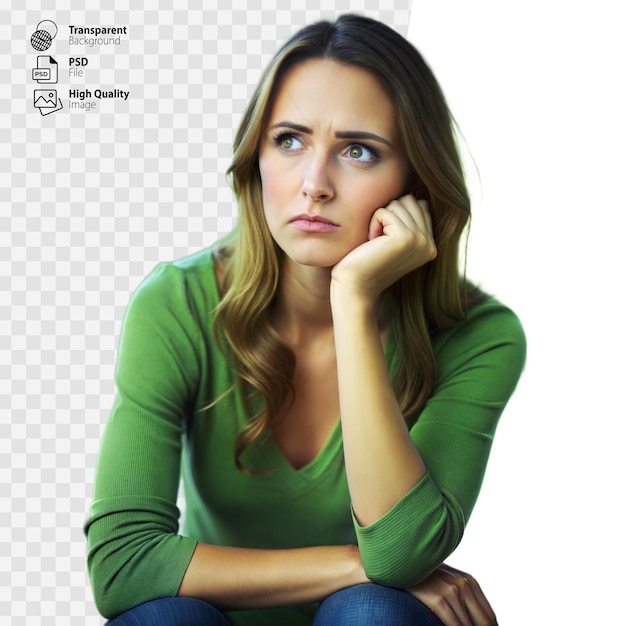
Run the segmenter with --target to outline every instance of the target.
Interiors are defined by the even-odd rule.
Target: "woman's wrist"
[[[350,568],[350,572],[349,576],[350,582],[349,586],[364,583],[369,581],[365,573],[358,546],[354,545],[348,546],[350,549],[350,558],[349,562]]]
[[[336,578],[340,588],[357,584],[367,581],[358,546],[353,544],[340,546],[322,547],[318,548],[323,551],[329,549],[333,552],[336,565]]]
[[[335,321],[340,317],[345,315],[348,320],[354,320],[356,316],[365,320],[375,316],[377,298],[367,294],[365,291],[361,291],[352,286],[349,286],[333,279],[330,286],[330,300],[333,317]]]

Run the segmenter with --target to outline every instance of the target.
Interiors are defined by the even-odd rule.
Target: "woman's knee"
[[[372,583],[367,583],[344,589],[333,594],[324,600],[320,606],[315,619],[314,626],[441,626],[442,623],[428,607],[411,595],[403,590],[391,588]]]
[[[172,598],[162,598],[144,603],[126,611],[114,619],[107,622],[105,626],[229,626],[229,622],[221,612],[210,604],[199,599],[183,597],[174,597]]]

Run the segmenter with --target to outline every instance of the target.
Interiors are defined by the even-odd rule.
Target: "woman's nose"
[[[318,202],[327,201],[334,197],[334,191],[330,176],[330,170],[328,161],[320,155],[312,159],[308,164],[304,172],[301,190],[304,196],[314,202]]]

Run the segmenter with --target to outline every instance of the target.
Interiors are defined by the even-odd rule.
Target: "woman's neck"
[[[331,268],[322,268],[298,265],[286,259],[282,268],[279,288],[274,311],[274,326],[284,340],[293,348],[298,346],[311,345],[321,342],[325,343],[333,338],[333,319],[330,301]],[[389,326],[389,312],[382,299],[377,304],[377,314],[382,340],[386,338]]]
[[[281,276],[275,311],[276,329],[286,339],[291,339],[297,343],[302,340],[315,339],[321,334],[332,332],[333,323],[330,302],[330,292],[331,268],[324,268],[304,266],[293,263],[289,259],[285,259],[281,272]]]

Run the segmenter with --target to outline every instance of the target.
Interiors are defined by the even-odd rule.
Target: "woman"
[[[467,287],[458,270],[459,239],[471,213],[448,109],[436,80],[415,49],[387,26],[363,17],[348,15],[304,28],[282,47],[264,74],[238,132],[230,174],[240,207],[240,222],[230,239],[188,258],[159,266],[134,294],[124,322],[116,375],[118,393],[102,444],[91,515],[87,522],[90,573],[99,610],[116,624],[349,625],[495,624],[495,614],[474,579],[442,563],[458,544],[478,494],[496,424],[524,366],[524,335],[514,314],[498,302]],[[179,536],[176,500],[181,466],[186,498],[185,528]]]

